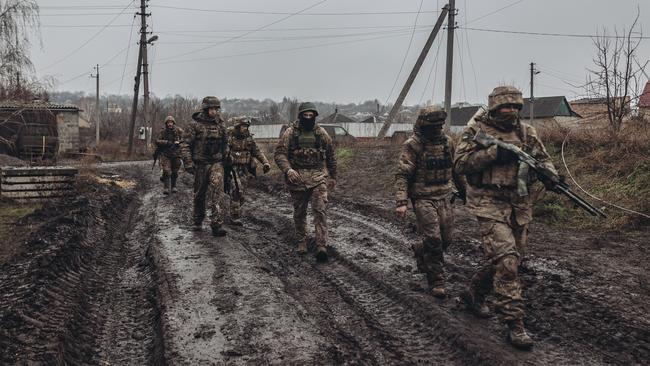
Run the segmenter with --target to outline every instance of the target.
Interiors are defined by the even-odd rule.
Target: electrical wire
[[[114,17],[109,21],[107,25],[102,28],[87,40],[79,46],[62,58],[47,66],[42,69],[46,70],[54,66],[59,64],[78,52],[80,50],[88,44],[98,36],[110,25],[123,13],[133,4],[134,0],[131,0],[122,10],[121,14]]]
[[[439,54],[442,42],[442,38],[437,38],[438,44],[436,54],[432,63],[432,66],[429,72],[426,83],[420,98],[417,104],[421,104],[428,89],[430,82],[434,69],[436,70],[436,77],[437,75],[437,66]],[[435,75],[434,77],[434,91],[435,89]],[[431,101],[433,102],[433,95]]]
[[[617,205],[609,202],[590,193],[584,189],[582,187],[574,178],[566,162],[565,155],[565,145],[572,130],[569,130],[566,135],[562,143],[561,150],[561,155],[563,164],[568,175],[572,182],[585,194],[590,197],[607,205],[629,213],[635,214],[650,219],[650,215],[649,215]]]
[[[476,100],[480,100],[478,89],[478,82],[476,70],[471,52],[471,50],[468,31],[465,29],[464,35],[466,40],[465,44],[467,49],[468,56],[473,75],[474,80],[475,92],[475,96]],[[466,9],[464,13],[465,22],[467,23],[467,15],[468,13]],[[464,4],[465,8],[468,9],[467,4],[467,0],[464,0]]]
[[[585,34],[559,33],[535,32],[523,31],[503,30],[483,28],[464,27],[462,26],[458,28],[476,31],[497,33],[510,34],[528,35],[539,36],[560,37],[579,38],[608,38],[612,39],[621,38],[627,38],[627,36],[616,36]],[[631,39],[650,39],[650,36],[632,36]]]
[[[161,5],[151,5],[151,7],[188,11],[207,12],[215,13],[238,14],[272,15],[287,15],[310,16],[348,16],[371,15],[391,15],[414,14],[417,12],[410,11],[373,12],[337,12],[305,13],[296,14],[287,12],[250,11],[228,10],[215,9],[195,8]],[[420,14],[421,13],[439,13],[439,11],[425,11],[416,13]]]
[[[423,0],[421,0],[419,6],[418,11],[416,15],[408,45],[399,69],[394,82],[389,93],[388,94],[384,103],[384,105],[387,105],[388,101],[392,95],[393,92],[398,82],[404,67],[406,60],[411,48],[415,32],[417,27],[417,23],[423,4]]]
[[[132,21],[131,28],[129,36],[128,47],[127,52],[125,57],[125,61],[121,78],[118,94],[121,94],[121,92],[125,75],[128,62],[129,52],[130,54],[130,49],[132,45],[132,38],[136,15],[134,15]]]
[[[526,0],[519,0],[514,2],[496,10],[478,17],[468,22],[466,20],[466,23],[462,26],[473,23],[479,20],[483,19],[499,12],[525,1]]]
[[[458,57],[458,62],[460,66],[461,76],[461,89],[464,101],[467,101],[466,87],[464,71],[464,65],[463,58],[462,47],[460,43],[462,42],[462,37],[459,35],[458,39],[457,37],[457,42],[455,42],[455,45],[457,49]],[[453,98],[449,98],[452,99],[453,101]]]
[[[292,17],[305,12],[324,3],[329,0],[321,0],[297,12],[288,15],[270,23],[264,25],[255,29],[241,34],[233,37],[227,40],[215,43],[211,45],[207,46],[191,51],[164,58],[159,61],[169,60],[188,55],[200,52],[229,42],[237,39],[245,37],[248,35],[264,29],[284,21]]]

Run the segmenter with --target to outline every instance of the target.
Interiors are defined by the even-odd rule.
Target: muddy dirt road
[[[392,220],[390,202],[367,202],[334,195],[329,206],[331,261],[319,265],[312,256],[298,257],[293,249],[291,211],[287,196],[268,178],[251,191],[243,227],[228,227],[229,235],[223,239],[212,238],[206,225],[200,233],[190,231],[191,180],[183,175],[179,194],[163,198],[158,182],[145,163],[99,168],[106,179],[134,181],[135,188],[122,189],[115,185],[103,186],[65,205],[44,210],[66,214],[49,216],[27,240],[24,253],[0,268],[0,363],[10,364],[28,362],[84,364],[262,365],[267,364],[537,364],[645,364],[650,357],[650,276],[647,271],[648,253],[643,238],[562,232],[541,226],[534,227],[528,260],[521,266],[528,312],[526,320],[537,343],[531,353],[514,350],[504,340],[504,328],[494,319],[478,320],[462,310],[455,300],[481,257],[474,220],[460,207],[458,211],[456,242],[446,256],[451,297],[441,302],[425,294],[425,278],[416,272],[410,246],[416,237],[412,226]]]

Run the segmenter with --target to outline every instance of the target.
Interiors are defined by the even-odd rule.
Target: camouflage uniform
[[[157,138],[155,141],[159,154],[159,163],[162,170],[162,175],[161,179],[165,187],[165,192],[168,193],[170,188],[175,192],[176,183],[178,175],[178,172],[181,166],[180,149],[180,142],[183,136],[183,130],[174,125],[171,129],[167,127],[167,122],[172,121],[175,125],[175,120],[172,116],[168,116],[165,120],[163,129],[159,133]]]
[[[420,111],[420,115],[414,127],[414,135],[403,144],[397,168],[395,185],[397,207],[407,205],[408,199],[412,201],[417,220],[417,225],[422,241],[413,245],[414,252],[418,269],[425,274],[430,285],[434,288],[442,288],[440,296],[444,296],[444,280],[443,253],[452,240],[453,214],[451,199],[455,184],[459,192],[464,195],[465,188],[460,177],[455,176],[452,169],[455,147],[453,139],[441,132],[447,114],[438,107],[430,106]],[[434,136],[424,136],[422,132],[423,125],[431,126],[438,131]]]
[[[194,206],[193,217],[195,225],[200,226],[205,217],[206,201],[206,194],[208,197],[208,204],[211,210],[211,226],[213,230],[222,226],[224,218],[224,160],[229,154],[226,128],[224,121],[218,114],[216,118],[210,118],[207,114],[207,107],[200,112],[196,112],[192,116],[193,121],[189,124],[181,145],[182,156],[186,169],[194,170]]]
[[[517,116],[509,129],[494,117],[494,112],[507,105],[521,106],[523,102],[521,94],[515,87],[498,87],[489,95],[489,113],[471,121],[462,135],[455,160],[455,168],[459,174],[465,174],[467,178],[469,209],[477,216],[486,261],[472,278],[470,292],[478,303],[482,303],[486,295],[493,291],[496,298],[495,308],[502,320],[510,324],[520,324],[524,314],[524,307],[521,286],[518,274],[518,266],[525,251],[528,232],[528,225],[532,220],[532,207],[541,190],[538,185],[532,186],[536,179],[534,172],[526,165],[515,160],[503,161],[500,150],[495,146],[485,148],[475,143],[473,138],[477,131],[482,130],[498,139],[516,145],[546,165],[551,171],[555,172],[549,156],[532,126],[522,123]]]
[[[285,175],[292,169],[298,172],[302,179],[301,183],[295,184],[286,179],[286,184],[291,196],[294,210],[294,218],[296,238],[299,244],[306,242],[306,226],[307,207],[310,201],[314,218],[315,232],[315,241],[320,251],[327,246],[327,233],[326,210],[328,189],[327,188],[327,178],[336,179],[336,160],[331,138],[323,128],[316,124],[310,132],[301,127],[300,121],[296,121],[285,131],[276,147],[274,157],[276,164]],[[306,110],[315,111],[315,108],[307,109],[301,105],[299,113]]]
[[[237,126],[242,125],[250,125],[249,120],[236,120],[234,128],[228,129],[228,142],[232,159],[233,168],[237,174],[239,182],[239,196],[236,197],[231,195],[230,206],[230,211],[231,219],[236,220],[241,217],[241,211],[244,201],[244,197],[249,177],[256,175],[256,164],[254,159],[257,159],[264,167],[270,167],[269,163],[265,155],[261,152],[252,136],[249,132],[242,134],[237,130]]]

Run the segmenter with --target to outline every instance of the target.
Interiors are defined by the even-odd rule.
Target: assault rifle
[[[225,193],[229,194],[233,198],[237,198],[241,197],[241,194],[239,178],[235,169],[233,165],[224,166],[224,189]]]
[[[563,194],[576,204],[594,216],[604,218],[608,217],[603,212],[583,199],[571,190],[562,177],[560,177],[549,169],[543,164],[533,157],[515,145],[504,142],[493,137],[482,130],[479,130],[474,137],[473,141],[479,145],[486,147],[494,145],[512,152],[517,156],[519,161],[526,164],[537,173],[538,177],[543,181],[549,181],[553,182],[553,186],[552,191],[559,194]]]
[[[159,147],[156,147],[155,151],[154,149],[153,158],[152,171],[153,171],[156,165],[156,163],[161,152]]]

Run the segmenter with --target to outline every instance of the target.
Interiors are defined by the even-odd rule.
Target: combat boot
[[[234,217],[230,217],[229,222],[230,225],[237,226],[243,226],[243,222],[238,218]]]
[[[303,240],[298,243],[297,248],[296,250],[298,254],[303,255],[307,253],[307,245],[306,240]]]
[[[211,228],[212,234],[213,236],[218,237],[223,237],[227,235],[227,231],[225,230],[220,226],[215,226]]]
[[[170,193],[170,182],[169,178],[165,178],[163,181],[164,188],[163,193],[165,195],[169,195]]]
[[[433,297],[440,298],[446,298],[446,292],[444,279],[444,275],[440,275],[436,276],[429,274],[427,274],[427,281],[431,288],[430,292]]]
[[[530,349],[533,345],[533,340],[528,334],[521,319],[510,321],[508,324],[509,331],[508,334],[508,340],[514,347],[522,349]]]
[[[194,223],[192,226],[192,231],[196,231],[197,232],[202,231],[202,223]]]
[[[465,305],[467,310],[469,310],[472,314],[478,318],[489,318],[491,315],[489,307],[485,304],[484,297],[474,294],[471,290],[467,290],[461,293],[461,299]]]
[[[317,248],[315,256],[318,262],[324,262],[328,260],[328,255],[326,246],[320,245]]]
[[[176,188],[177,177],[172,177],[171,180],[171,193],[176,193],[179,191]]]

